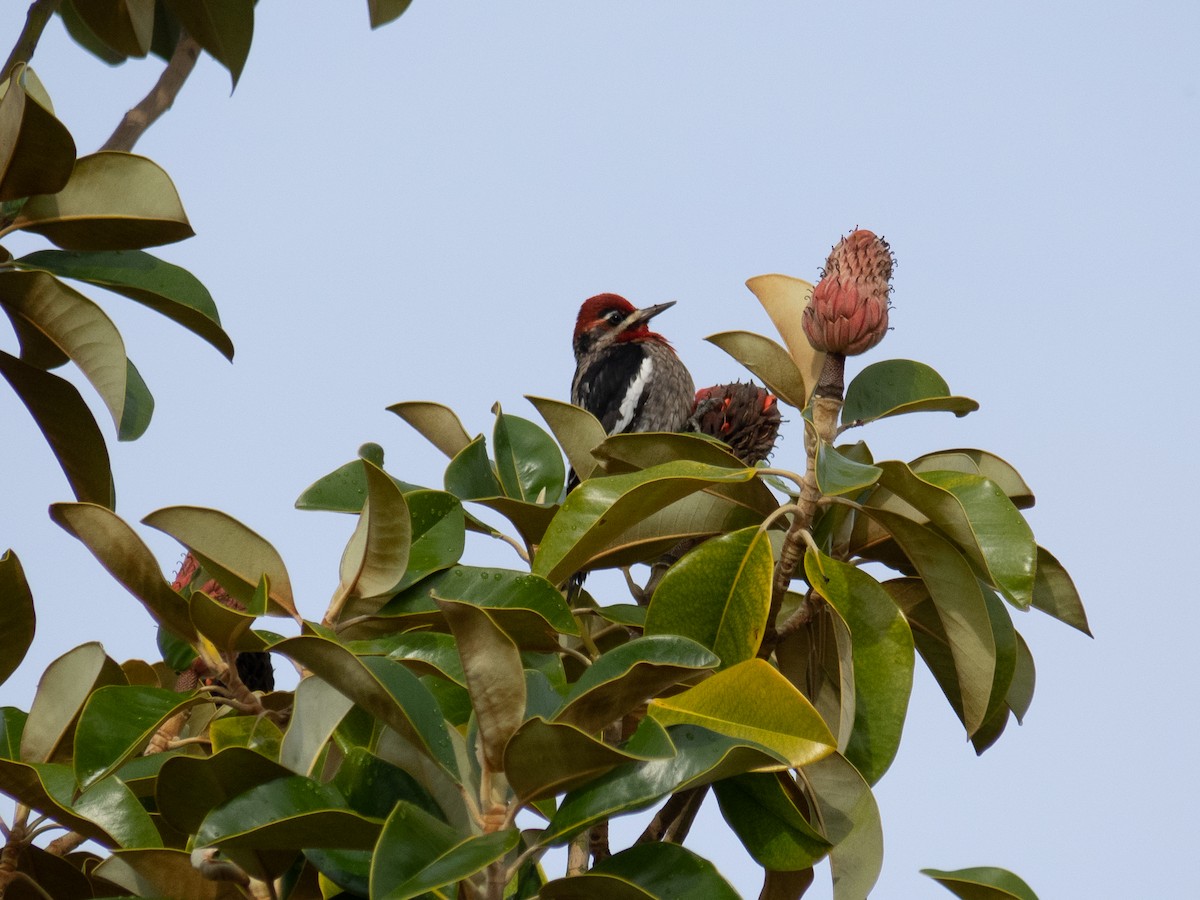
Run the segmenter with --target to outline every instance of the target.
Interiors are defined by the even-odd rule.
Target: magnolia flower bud
[[[776,398],[765,389],[751,383],[734,382],[700,389],[696,394],[696,407],[692,419],[696,431],[719,439],[726,443],[742,461],[751,466],[766,459],[772,451],[777,437],[781,419]]]
[[[802,317],[803,328],[812,346],[817,350],[849,356],[863,353],[880,342],[888,329],[888,298],[894,261],[888,243],[869,230],[854,231],[834,246],[827,260],[823,274]]]

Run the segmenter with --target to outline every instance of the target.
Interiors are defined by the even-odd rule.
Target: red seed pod
[[[887,242],[870,231],[862,229],[854,231],[834,246],[826,262],[823,276],[816,286],[809,306],[803,311],[802,325],[810,342],[816,350],[849,356],[863,353],[880,342],[888,329],[888,299],[894,259]]]
[[[696,394],[696,406],[693,418],[695,430],[724,441],[742,461],[750,466],[768,458],[773,449],[777,437],[781,419],[776,398],[765,389],[751,383],[734,382],[700,389]]]

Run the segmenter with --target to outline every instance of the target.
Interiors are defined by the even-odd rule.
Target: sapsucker
[[[636,432],[685,430],[694,405],[695,390],[692,377],[666,339],[649,328],[649,320],[673,305],[674,301],[639,309],[616,294],[601,294],[585,300],[579,312],[573,338],[576,367],[571,390],[571,402],[592,412],[599,420],[608,434]]]

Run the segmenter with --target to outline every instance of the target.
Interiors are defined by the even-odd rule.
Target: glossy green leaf
[[[134,440],[143,435],[150,423],[154,408],[154,400],[140,373],[131,361],[126,358],[126,391],[121,421],[118,430],[118,439],[122,441]]]
[[[116,51],[100,38],[81,16],[76,9],[74,0],[64,0],[57,8],[66,30],[73,40],[108,65],[117,65],[127,60],[127,55]]]
[[[839,754],[834,754],[797,772],[797,779],[806,787],[809,800],[813,804],[815,820],[821,822],[824,835],[832,845],[829,856],[832,875],[834,900],[857,900],[868,897],[877,880],[883,863],[883,837],[879,810],[871,790],[856,769]]]
[[[208,726],[212,752],[216,753],[235,747],[245,747],[270,759],[276,759],[280,756],[283,734],[273,720],[264,716],[248,716],[228,715],[216,719]]]
[[[263,574],[269,579],[271,607],[267,614],[297,616],[289,577],[278,551],[261,536],[227,514],[217,510],[190,506],[163,507],[142,519],[144,524],[168,534],[188,548],[208,572],[236,599],[249,604]]]
[[[207,879],[192,864],[190,853],[180,849],[153,848],[149,849],[116,850],[90,871],[94,877],[119,886],[139,897],[169,897],[173,900],[234,900],[236,889],[228,882],[218,882]]]
[[[463,838],[457,830],[415,806],[401,800],[388,818],[374,855],[370,878],[370,900],[408,900],[469,877],[503,856],[515,847],[519,839],[519,831],[511,829]]]
[[[188,599],[190,613],[195,629],[221,650],[255,652],[264,650],[268,642],[260,635],[251,630],[256,620],[255,616],[230,607],[199,590],[193,590]]]
[[[989,452],[975,449],[953,449],[922,455],[909,463],[911,469],[918,474],[930,471],[954,471],[985,476],[999,486],[1018,509],[1032,508],[1035,499],[1031,489],[1018,472],[1010,463]]]
[[[412,0],[367,0],[371,29],[377,28],[398,18],[406,11],[411,4]]]
[[[143,57],[149,52],[153,31],[155,7],[154,0],[73,0],[78,15],[98,38],[114,50],[126,56]]]
[[[422,401],[410,401],[395,404],[386,408],[391,412],[395,413],[432,443],[448,457],[454,458],[472,442],[454,411],[441,404]]]
[[[347,754],[332,781],[352,809],[366,816],[384,819],[390,814],[397,800],[409,802],[434,815],[441,815],[437,803],[407,772],[381,759],[362,747],[356,747]]]
[[[526,397],[546,422],[557,440],[562,447],[572,468],[581,479],[589,478],[597,465],[591,451],[603,442],[607,436],[603,426],[595,416],[587,410],[564,401],[526,395]]]
[[[649,705],[649,714],[665,725],[688,724],[700,726],[740,740],[756,743],[787,759],[791,767],[798,768],[824,758],[836,749],[837,741],[810,702],[776,669],[763,659],[750,659],[723,670],[685,691],[667,698],[653,699]]]
[[[75,161],[76,146],[68,130],[36,96],[27,91],[26,84],[32,74],[27,66],[14,69],[5,83],[0,101],[0,201],[14,200],[36,194],[53,194],[62,189],[68,181]]]
[[[0,274],[0,306],[12,317],[20,317],[26,325],[35,329],[74,362],[103,400],[115,424],[120,426],[126,397],[127,366],[124,343],[118,330],[109,317],[93,302],[54,277],[43,272],[8,271]]]
[[[807,384],[791,355],[785,349],[766,337],[748,331],[731,331],[714,334],[705,338],[737,360],[761,380],[771,393],[797,409],[803,409],[807,404],[807,397],[815,383]]]
[[[596,732],[671,686],[718,666],[720,659],[700,644],[686,637],[662,634],[634,639],[604,653],[589,666],[572,686],[554,720],[559,723],[572,725],[586,732]]]
[[[330,640],[313,636],[302,636],[284,640],[274,645],[271,650],[296,660],[392,729],[450,773],[457,772],[457,766],[442,714],[435,700],[417,678],[397,661],[375,657],[358,658],[342,646]]]
[[[66,750],[69,746],[75,723],[88,698],[94,690],[105,685],[124,683],[124,676],[117,664],[107,656],[99,642],[89,642],[74,648],[56,659],[48,666],[39,681],[22,736],[20,758],[27,762],[46,762],[55,759],[61,746]]]
[[[412,526],[407,504],[401,491],[383,470],[366,460],[360,460],[366,474],[368,492],[355,529],[343,553],[339,569],[340,581],[337,595],[350,598],[352,602],[342,609],[346,616],[368,615],[377,611],[384,603],[383,595],[389,593],[403,577],[408,561],[412,535]]]
[[[166,6],[178,19],[180,23],[195,40],[230,72],[233,87],[236,87],[250,50],[254,24],[254,0],[207,0],[202,4],[180,0],[166,0]]]
[[[824,364],[825,354],[814,349],[805,335],[802,325],[803,311],[809,304],[814,286],[806,281],[781,274],[765,274],[747,280],[746,285],[762,305],[783,340],[787,350],[802,376],[804,384],[810,394],[817,383]],[[798,407],[806,406],[807,402],[801,402]]]
[[[867,512],[890,532],[923,579],[953,662],[962,705],[961,715],[968,734],[974,733],[984,721],[996,671],[996,651],[990,618],[981,588],[969,564],[953,545],[930,529],[894,512],[868,508]],[[920,636],[914,635],[917,646],[925,654]]]
[[[178,831],[194,835],[209,812],[256,786],[293,774],[287,768],[247,748],[233,747],[208,757],[177,756],[166,761],[161,768],[156,789],[156,805],[167,822]]]
[[[810,867],[827,855],[831,844],[804,818],[808,806],[788,773],[747,773],[717,782],[713,786],[722,814],[754,860],[769,870],[797,870]]]
[[[587,873],[548,882],[538,894],[544,900],[581,900],[588,897],[597,900],[683,900],[687,898],[703,898],[707,900],[738,900],[739,896],[712,863],[677,844],[665,842],[638,844],[597,863]]]
[[[188,605],[163,577],[155,557],[133,530],[112,511],[104,507],[87,503],[57,503],[50,506],[50,518],[82,542],[113,577],[142,603],[160,625],[184,640],[195,640],[196,633],[189,614]]]
[[[1017,636],[1007,609],[1003,603],[992,591],[985,589],[983,593],[992,629],[993,640],[996,650],[996,665],[990,697],[983,727],[971,737],[976,753],[980,754],[999,738],[1007,721],[1009,713],[1007,699],[1016,667],[1018,650]]]
[[[426,631],[409,631],[385,635],[372,640],[350,642],[349,646],[357,655],[380,654],[404,663],[418,675],[433,674],[466,687],[465,676],[454,637],[445,633]]]
[[[906,359],[894,359],[873,363],[862,370],[847,386],[840,420],[845,424],[860,424],[890,416],[919,411],[949,411],[960,417],[978,409],[980,404],[969,398],[950,395],[947,384],[937,372],[925,364]]]
[[[100,687],[91,694],[83,708],[75,729],[73,765],[76,779],[81,787],[86,788],[106,777],[144,749],[153,735],[164,722],[181,711],[207,701],[205,697],[192,697],[156,687],[117,684]]]
[[[1038,546],[1037,553],[1036,575],[1033,589],[1032,606],[1092,637],[1081,599],[1070,576],[1060,562],[1048,551]]]
[[[475,714],[484,758],[494,772],[503,772],[505,745],[524,719],[526,696],[524,670],[517,646],[492,619],[486,610],[465,602],[436,598],[457,642],[467,685]]]
[[[674,755],[673,747],[668,754],[637,754],[611,746],[575,726],[534,717],[525,721],[509,740],[505,752],[505,771],[507,779],[522,803],[543,799],[577,788],[623,764],[657,756]]]
[[[19,667],[26,654],[35,634],[36,616],[32,593],[26,580],[22,566],[18,558],[10,549],[0,555],[0,685]]]
[[[353,706],[353,701],[319,677],[311,676],[302,679],[296,687],[291,718],[280,749],[279,761],[297,774],[312,775],[315,766],[334,731]]]
[[[459,565],[432,575],[399,594],[381,609],[370,628],[388,631],[443,624],[444,618],[434,599],[459,600],[477,605],[488,610],[498,625],[523,649],[557,650],[559,634],[579,634],[578,626],[561,593],[545,579],[525,572],[503,569],[490,569]]]
[[[544,505],[557,503],[563,491],[566,474],[562,457],[553,439],[533,422],[517,416],[502,413],[498,405],[493,435],[496,471],[506,496],[529,503]]]
[[[9,228],[0,230],[0,234],[19,229],[41,234],[63,249],[93,251],[138,249],[175,242],[192,236],[193,232],[174,186],[169,177],[158,165],[143,157],[115,151],[103,151],[77,160],[68,185],[57,193],[36,195],[30,198]]]
[[[975,867],[951,871],[923,868],[921,872],[945,887],[953,894],[965,900],[1038,900],[1037,896],[1025,882],[1010,871],[996,867]]]
[[[674,791],[705,784],[748,771],[780,771],[790,766],[788,760],[761,745],[691,725],[682,725],[667,729],[678,752],[674,756],[623,765],[577,789],[567,793],[540,839],[543,844],[561,844],[600,820],[646,808]]]
[[[108,847],[118,845],[117,839],[102,826],[74,810],[71,803],[76,786],[70,766],[51,763],[30,764],[8,759],[0,759],[0,792],[40,813],[49,816],[56,822]]]
[[[1017,651],[1013,677],[1005,701],[1020,725],[1032,702],[1036,680],[1036,672],[1033,656],[1024,638],[1017,632]]]
[[[755,656],[765,629],[771,598],[773,571],[772,551],[767,534],[756,528],[748,528],[707,541],[684,556],[671,568],[655,590],[646,615],[645,635],[674,634],[690,638],[714,652],[721,660],[719,668],[726,668]]]
[[[481,435],[470,442],[458,454],[453,457],[444,474],[444,487],[451,493],[463,500],[477,500],[503,496],[503,487],[498,479],[487,451],[485,438]]]
[[[356,849],[371,849],[380,834],[383,823],[360,815],[346,808],[345,801],[334,787],[297,775],[290,775],[255,786],[229,800],[206,815],[195,836],[195,846],[217,846],[224,849],[287,850],[304,847],[338,847]]]
[[[186,270],[139,250],[100,252],[75,252],[43,249],[13,261],[19,269],[36,270],[102,287],[136,301],[171,319],[199,336],[229,359],[233,358],[234,348],[231,340],[221,326],[217,308],[209,292],[197,278]]]
[[[860,569],[809,549],[804,560],[806,577],[813,589],[830,604],[849,630],[851,663],[853,672],[854,714],[850,732],[839,735],[839,751],[855,766],[869,784],[876,783],[891,764],[898,749],[912,686],[915,653],[913,637],[908,624],[890,595],[874,578]]]
[[[877,466],[853,461],[825,442],[819,441],[815,473],[819,489],[824,495],[842,495],[855,493],[877,482],[883,471]]]
[[[14,707],[0,707],[0,759],[19,760],[21,737],[27,717],[27,713]]]
[[[116,777],[111,775],[94,784],[75,799],[72,805],[75,812],[100,827],[109,835],[116,846],[130,848],[162,848],[162,839],[152,820],[132,791]]]
[[[75,387],[63,378],[27,364],[0,350],[0,372],[30,412],[59,463],[77,500],[111,507],[115,506],[115,495],[108,453],[103,436],[89,408]]]
[[[18,870],[33,880],[42,893],[34,892],[29,884],[18,877],[9,882],[6,892],[7,900],[20,900],[33,897],[42,900],[46,898],[88,898],[93,896],[93,889],[87,875],[71,861],[42,849],[36,845],[27,845],[22,848]]]
[[[686,461],[679,461],[656,466],[630,474],[588,479],[570,494],[551,522],[533,560],[533,571],[558,584],[587,565],[596,553],[631,526],[668,506],[673,502],[712,485],[744,482],[754,477],[755,469],[736,470]]]

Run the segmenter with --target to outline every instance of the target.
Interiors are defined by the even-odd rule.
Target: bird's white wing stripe
[[[631,381],[619,407],[619,417],[609,433],[614,434],[622,434],[632,421],[650,378],[653,367],[652,357],[648,353]]]

